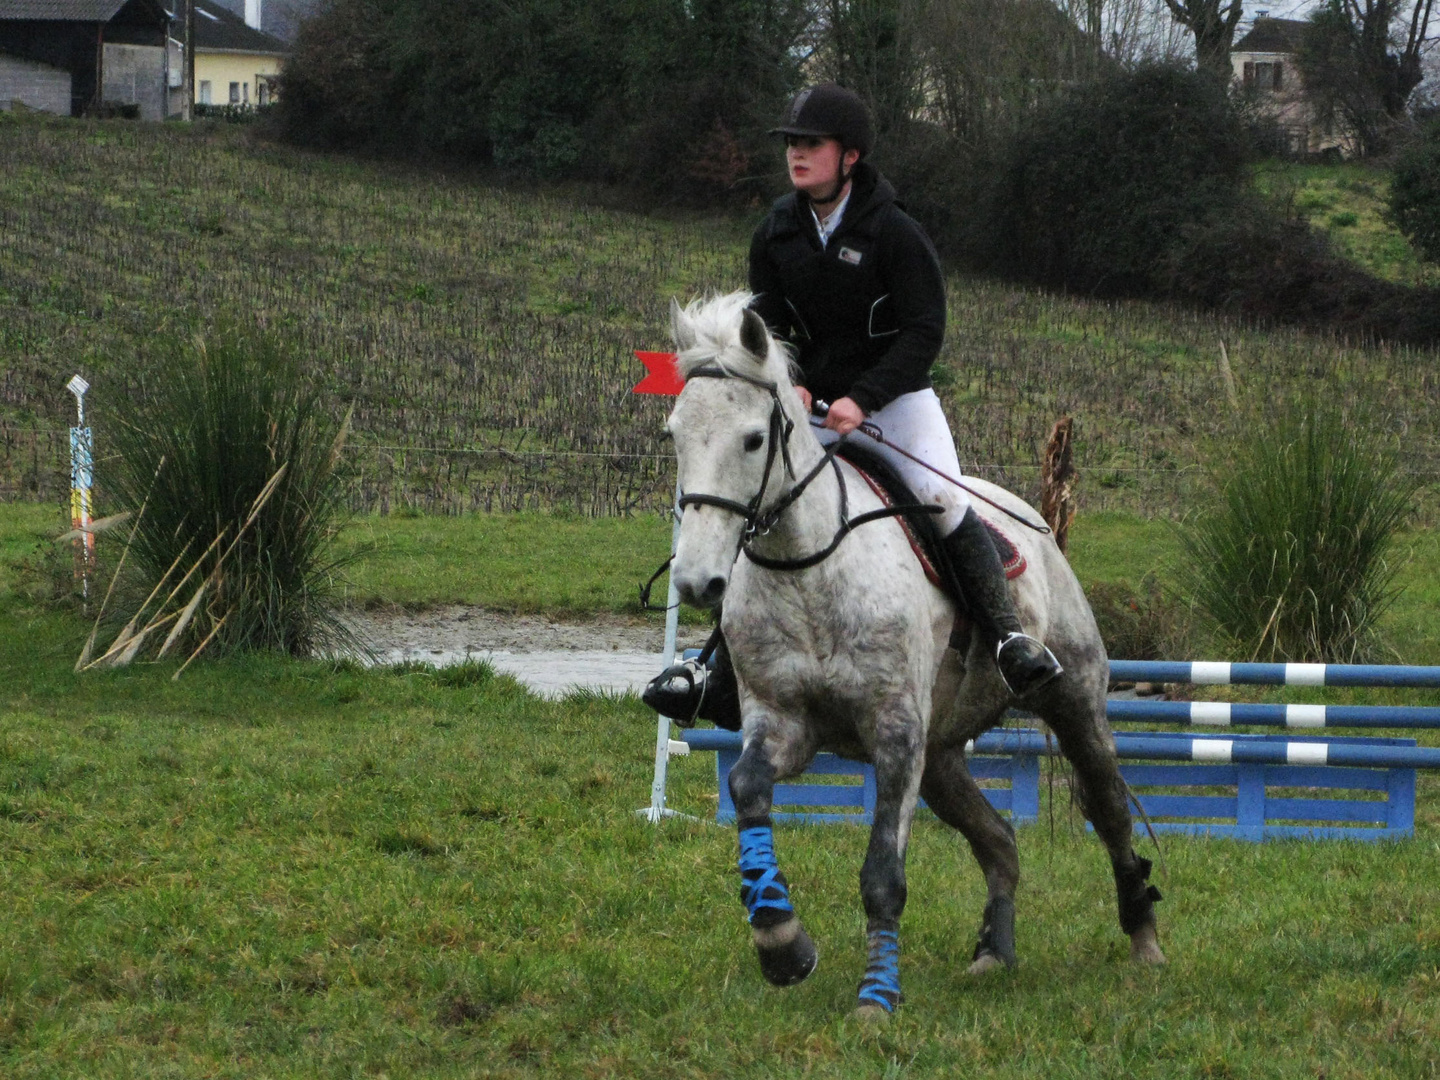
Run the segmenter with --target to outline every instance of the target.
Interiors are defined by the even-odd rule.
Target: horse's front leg
[[[866,858],[860,873],[862,899],[867,918],[867,967],[859,986],[857,1012],[878,1014],[892,1012],[901,1001],[899,973],[899,925],[906,901],[905,856],[924,766],[924,735],[921,723],[907,714],[880,722],[873,753],[877,787],[876,807]]]
[[[779,867],[775,852],[771,813],[774,786],[777,774],[774,757],[766,749],[767,741],[763,734],[747,739],[746,747],[727,778],[737,814],[739,834],[739,867],[741,874],[741,898],[748,911],[754,941],[763,976],[775,986],[789,986],[802,982],[814,969],[818,960],[817,948],[803,928],[791,904],[787,882]]]

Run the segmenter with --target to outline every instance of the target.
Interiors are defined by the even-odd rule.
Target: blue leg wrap
[[[740,851],[738,865],[742,875],[741,896],[753,924],[758,913],[766,909],[786,913],[793,913],[785,880],[779,869],[774,849],[772,828],[767,825],[743,829],[739,833]]]
[[[860,1005],[877,1005],[888,1011],[893,1011],[901,1001],[899,974],[899,952],[898,933],[894,931],[872,931],[867,934],[868,944],[867,968],[860,984],[858,994]]]

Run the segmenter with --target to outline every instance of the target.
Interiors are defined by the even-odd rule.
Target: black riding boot
[[[737,681],[723,637],[717,627],[706,649],[709,653],[708,660],[703,664],[698,657],[683,661],[666,669],[648,684],[642,694],[642,702],[683,727],[693,727],[698,719],[708,720],[719,727],[734,731],[741,728]]]
[[[1038,640],[1025,634],[1013,605],[1002,565],[986,526],[971,508],[958,527],[942,541],[970,616],[986,643],[995,651],[996,662],[1003,680],[1015,697],[1023,697],[1059,676],[1063,670],[1053,654]]]

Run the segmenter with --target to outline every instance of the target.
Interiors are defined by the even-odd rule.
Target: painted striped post
[[[75,396],[77,404],[77,425],[70,428],[70,439],[72,482],[71,496],[72,528],[82,533],[74,542],[75,560],[75,578],[81,582],[82,595],[88,602],[90,577],[95,565],[95,536],[88,530],[93,518],[92,488],[93,484],[93,446],[92,433],[85,423],[84,396],[91,386],[78,372],[65,387]]]

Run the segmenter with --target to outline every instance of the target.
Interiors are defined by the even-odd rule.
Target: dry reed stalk
[[[176,672],[172,676],[172,681],[178,681],[179,677],[195,658],[204,650],[219,631],[228,617],[228,613],[219,619],[206,637]]]
[[[73,670],[77,673],[91,666],[91,659],[100,624],[126,561],[130,550],[149,501],[149,491],[135,517],[124,548],[93,625]],[[165,463],[165,459],[163,455],[156,466],[156,471],[151,481],[151,489]],[[102,521],[112,522],[127,515],[114,515]]]
[[[54,539],[58,543],[84,538],[88,534],[98,534],[106,531],[130,519],[131,514],[128,510],[121,513],[93,521],[89,525],[71,530]]]
[[[157,653],[157,659],[163,659],[173,644],[189,624],[209,584],[209,578],[205,578],[200,585],[191,599],[181,613],[179,618],[160,648]]]
[[[126,666],[135,654],[136,650],[127,648],[134,640],[143,639],[150,629],[150,624],[137,631],[136,626],[146,609],[179,564],[188,549],[188,542],[133,616],[128,621],[103,655],[80,670],[87,670],[91,667],[104,665],[108,659],[111,666]],[[163,611],[163,604],[161,609],[157,610],[156,615]],[[120,659],[128,654],[129,659]]]
[[[213,567],[184,609],[165,615],[165,609],[203,563],[206,557],[223,541],[226,530],[222,529],[169,592],[143,627],[136,628],[143,614],[168,581],[190,547],[188,542],[102,656],[88,661],[98,625],[98,619],[76,668],[78,672],[102,665],[121,667],[132,663],[149,634],[175,619],[176,623],[155,658],[163,657],[192,619],[207,588],[217,582],[224,562],[273,495],[288,467],[288,463],[280,466],[255,498],[244,522],[229,545],[222,551]],[[187,666],[211,640],[225,620],[223,615],[180,670]]]

